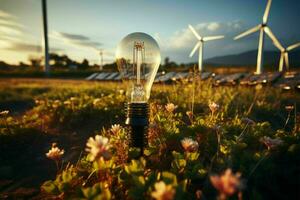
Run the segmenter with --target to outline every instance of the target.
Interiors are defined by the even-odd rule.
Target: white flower
[[[0,116],[6,116],[10,113],[9,112],[8,110],[5,110],[0,112]]]
[[[198,142],[193,140],[194,139],[188,138],[183,138],[185,139],[181,140],[181,144],[182,146],[186,152],[196,152],[198,150],[199,146]]]
[[[292,105],[287,105],[286,104],[285,109],[290,112],[294,109],[294,106]]]
[[[263,143],[267,146],[268,150],[273,149],[282,144],[283,144],[283,141],[280,139],[275,138],[277,139],[272,139],[269,137],[265,136],[259,139],[261,140],[259,141]]]
[[[91,137],[89,138],[87,143],[86,146],[87,146],[86,151],[90,153],[90,157],[91,161],[93,161],[99,158],[104,158],[105,160],[109,160],[111,156],[109,150],[110,147],[108,138],[98,135],[96,135],[95,138]]]
[[[172,103],[167,103],[169,104],[165,105],[165,109],[170,113],[171,113],[179,106],[177,106]]]
[[[122,128],[119,124],[116,124],[112,125],[112,126],[110,130],[113,134],[117,134],[121,129]]]
[[[221,195],[226,197],[229,196],[230,196],[237,192],[241,187],[242,186],[241,181],[240,179],[241,175],[240,173],[233,174],[231,170],[232,169],[228,169],[220,176],[216,175],[210,176],[210,180],[213,186],[218,190]]]
[[[46,152],[46,155],[48,158],[56,161],[60,159],[64,153],[64,152],[63,148],[62,150],[57,147],[56,148],[56,143],[54,143],[53,142],[52,147],[48,152],[47,154]]]
[[[220,106],[216,103],[214,102],[210,102],[209,105],[209,107],[212,113],[213,113],[218,110]]]
[[[155,186],[155,191],[152,192],[151,195],[154,199],[159,200],[173,200],[175,195],[175,189],[171,186],[173,185],[166,185],[163,181],[159,181],[161,182],[155,183],[154,188]]]

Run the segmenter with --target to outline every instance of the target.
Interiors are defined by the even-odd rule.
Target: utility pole
[[[44,69],[47,75],[48,75],[50,71],[49,60],[49,55],[48,32],[47,14],[47,4],[46,0],[42,0],[42,7],[43,21],[43,25],[44,41]]]

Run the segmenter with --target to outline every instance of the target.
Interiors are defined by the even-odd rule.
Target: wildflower
[[[230,196],[237,192],[241,187],[241,179],[240,181],[241,174],[239,173],[233,174],[231,170],[232,169],[228,169],[220,176],[216,175],[210,176],[210,180],[212,184],[219,192],[221,197],[224,197],[221,199],[225,199],[228,196]]]
[[[93,100],[93,104],[94,106],[98,105],[101,101],[101,99],[99,98],[97,98]]]
[[[255,125],[256,124],[255,121],[251,120],[253,119],[247,118],[243,118],[240,120],[246,124],[251,125]]]
[[[122,128],[119,124],[116,124],[112,125],[110,130],[113,134],[117,134],[121,129]]]
[[[283,144],[283,141],[280,139],[272,139],[269,137],[265,136],[261,138],[260,137],[260,142],[261,142],[266,145],[266,146],[268,149],[269,150],[273,149],[282,144]]]
[[[183,138],[185,139],[181,140],[181,144],[185,151],[188,152],[195,152],[197,151],[199,147],[198,142],[193,140],[194,139],[188,138]]]
[[[5,110],[0,112],[0,116],[6,116],[10,113],[9,112],[8,110]]]
[[[110,146],[108,142],[108,138],[98,135],[96,135],[95,138],[90,137],[86,145],[87,146],[86,151],[90,153],[90,157],[91,161],[93,161],[99,158],[103,158],[106,160],[110,159],[111,156],[109,150]]]
[[[289,105],[285,106],[285,109],[289,112],[291,112],[294,108],[294,106],[292,105]]]
[[[52,105],[53,108],[57,108],[60,104],[60,101],[59,100],[55,100],[53,104]]]
[[[219,105],[218,104],[214,102],[210,102],[209,105],[210,111],[211,109],[212,114],[216,112],[219,108]]]
[[[76,97],[72,97],[69,99],[73,102],[77,100],[77,98]]]
[[[163,181],[159,181],[161,182],[155,183],[154,188],[155,186],[155,191],[152,192],[151,195],[154,199],[159,200],[170,200],[174,199],[175,193],[175,189],[171,186],[173,185],[166,185]]]
[[[125,90],[121,89],[119,91],[120,96],[121,95],[125,94]]]
[[[193,115],[192,111],[187,111],[186,114],[189,118],[190,119],[192,119]]]
[[[61,159],[62,155],[64,154],[64,150],[62,148],[62,150],[57,147],[56,144],[57,143],[53,143],[51,148],[46,155],[49,159],[51,159],[55,161],[59,161],[57,160]]]
[[[167,103],[169,104],[165,105],[165,109],[170,113],[173,113],[174,111],[178,106],[177,106],[172,103]]]
[[[71,103],[71,101],[67,100],[65,102],[64,100],[64,105],[70,105]]]

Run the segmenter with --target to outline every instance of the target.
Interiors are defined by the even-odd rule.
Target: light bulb
[[[146,103],[150,97],[150,92],[161,61],[160,51],[157,43],[150,35],[143,33],[139,32],[135,32],[128,35],[122,39],[117,48],[116,55],[116,61],[120,72],[123,78],[123,80],[129,84],[129,88],[127,90],[127,97],[129,103]]]

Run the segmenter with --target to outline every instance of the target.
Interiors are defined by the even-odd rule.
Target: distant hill
[[[223,56],[215,57],[207,59],[204,62],[209,65],[213,65],[234,66],[255,66],[257,61],[257,50],[252,50],[240,54]],[[280,53],[279,51],[265,51],[264,54],[264,64],[270,66],[277,66],[279,65]],[[300,50],[290,51],[289,56],[290,66],[295,67],[300,67]]]

